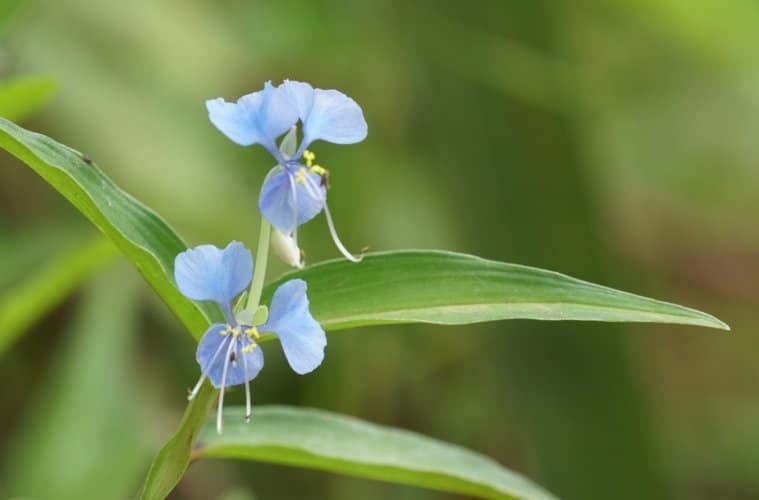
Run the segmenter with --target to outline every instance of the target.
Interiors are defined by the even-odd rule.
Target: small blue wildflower
[[[321,140],[337,144],[350,144],[362,141],[367,136],[367,126],[360,106],[351,98],[336,90],[314,89],[309,83],[286,80],[277,88],[266,82],[263,90],[242,97],[235,103],[229,103],[220,98],[209,100],[206,104],[211,122],[232,141],[244,146],[259,144],[265,147],[279,163],[268,174],[260,193],[259,208],[264,217],[278,230],[292,237],[297,247],[297,228],[324,210],[331,236],[341,253],[354,263],[360,260],[345,249],[337,234],[332,217],[326,202],[328,170],[314,163],[315,155],[307,149],[313,141]],[[292,156],[286,156],[276,147],[276,140],[300,120],[302,129],[302,141]]]
[[[326,336],[322,328],[310,313],[305,281],[298,279],[290,280],[279,286],[274,293],[266,322],[258,325],[239,324],[232,311],[232,300],[250,285],[253,273],[253,258],[251,252],[239,242],[233,241],[224,250],[211,245],[201,245],[178,254],[175,259],[175,281],[180,291],[191,300],[216,302],[224,312],[227,322],[211,325],[199,342],[196,357],[203,373],[187,399],[194,398],[206,377],[220,390],[217,419],[217,430],[221,434],[224,388],[245,383],[247,422],[251,412],[251,400],[249,382],[257,376],[264,364],[263,352],[256,342],[260,337],[260,332],[274,333],[281,342],[287,361],[296,373],[305,374],[317,368],[323,360]]]

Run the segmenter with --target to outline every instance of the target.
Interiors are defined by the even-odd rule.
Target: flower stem
[[[270,223],[262,216],[257,250],[256,255],[257,260],[253,277],[247,299],[246,308],[254,312],[259,306],[265,278],[270,244],[271,227]]]

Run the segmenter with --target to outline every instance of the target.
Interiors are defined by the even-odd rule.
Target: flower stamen
[[[309,169],[311,173],[313,173],[317,174],[321,176],[328,174],[328,170],[325,168],[319,165],[312,165],[314,166],[309,165]]]
[[[230,338],[226,354],[222,372],[221,387],[219,397],[217,413],[217,430],[218,434],[222,434],[223,430],[223,403],[226,385],[227,376],[232,350],[236,344],[236,340]]]
[[[297,183],[306,184],[306,168],[302,167],[296,172],[295,177],[295,182]]]
[[[363,258],[362,254],[357,257],[352,254],[345,248],[340,239],[338,235],[330,212],[327,204],[325,199],[324,205],[324,209],[330,233],[336,246],[341,253],[344,257],[352,262],[356,263],[360,262]]]
[[[247,357],[243,355],[242,357],[243,361],[243,368],[246,380],[245,383],[246,409],[245,417],[245,421],[247,424],[250,420],[252,404],[249,380],[247,380],[248,373],[247,362]],[[249,350],[251,351],[255,348],[256,344],[252,342],[250,345],[244,346],[241,350],[242,353],[246,353],[246,349],[250,348],[250,346],[254,346]]]
[[[316,156],[314,153],[309,150],[305,150],[303,153],[303,158],[305,161],[307,166],[310,167],[312,166],[314,159],[315,161]]]

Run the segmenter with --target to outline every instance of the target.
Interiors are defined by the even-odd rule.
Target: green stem
[[[270,243],[271,227],[270,223],[262,216],[261,222],[255,269],[247,299],[246,308],[253,312],[258,308],[260,301],[265,279],[268,257]]]

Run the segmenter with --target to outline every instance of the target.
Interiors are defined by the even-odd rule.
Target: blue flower
[[[261,325],[239,324],[232,311],[232,300],[250,285],[253,273],[253,258],[251,252],[236,240],[223,249],[210,245],[201,245],[178,254],[175,259],[174,273],[177,286],[184,295],[192,300],[216,302],[224,312],[227,322],[212,324],[199,341],[196,357],[203,373],[188,398],[194,398],[206,377],[220,390],[217,424],[217,429],[221,433],[224,388],[245,383],[246,397],[246,420],[250,417],[251,405],[249,382],[257,376],[264,364],[263,353],[257,342],[262,332],[274,333],[281,342],[287,361],[296,373],[305,374],[317,368],[323,360],[326,336],[322,328],[310,313],[305,281],[298,279],[290,280],[279,286],[274,294],[266,321]]]
[[[297,228],[324,210],[333,240],[343,255],[354,262],[360,260],[345,249],[338,236],[326,202],[329,171],[313,162],[316,156],[307,149],[314,141],[321,140],[337,144],[350,144],[362,141],[367,136],[367,126],[360,106],[351,98],[336,90],[315,89],[308,83],[287,80],[276,88],[268,81],[262,90],[242,97],[235,103],[229,103],[220,98],[210,100],[206,102],[211,122],[232,141],[245,146],[261,143],[278,162],[265,179],[259,198],[259,208],[264,217],[283,234],[292,236],[297,246]],[[276,140],[299,121],[302,129],[302,142],[289,156],[276,148]]]

